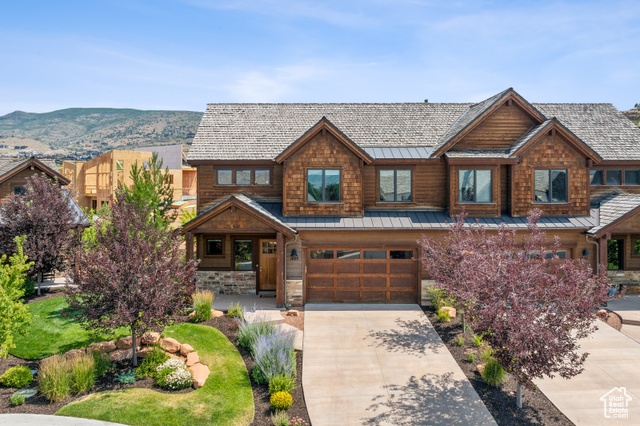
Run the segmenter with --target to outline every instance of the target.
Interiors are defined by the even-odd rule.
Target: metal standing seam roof
[[[433,147],[423,146],[418,146],[414,147],[365,147],[362,149],[375,160],[380,159],[420,159],[429,158],[433,151]]]
[[[631,212],[640,206],[640,194],[614,193],[600,201],[599,208],[599,224],[588,231],[588,234],[595,235],[604,228]]]

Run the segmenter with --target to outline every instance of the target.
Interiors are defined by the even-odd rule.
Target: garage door
[[[307,303],[415,303],[417,299],[416,294],[417,284],[417,263],[414,249],[389,249],[385,248],[347,249],[334,248],[326,249],[312,249],[307,249],[306,296]]]

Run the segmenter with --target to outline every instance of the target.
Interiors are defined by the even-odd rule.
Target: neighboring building
[[[502,222],[521,233],[527,230],[526,217],[534,207],[542,210],[541,226],[551,243],[555,234],[560,238],[560,258],[587,259],[595,267],[601,259],[617,283],[640,282],[640,129],[609,104],[531,104],[510,88],[480,103],[320,104],[210,104],[202,120],[187,159],[198,171],[198,216],[181,229],[187,236],[187,255],[197,254],[201,285],[217,292],[246,293],[276,290],[278,303],[345,302],[421,303],[427,281],[417,260],[421,253],[416,241],[423,235],[437,237],[448,230],[447,221],[465,207],[470,219],[495,230]]]
[[[149,147],[131,151],[117,150],[109,151],[90,160],[85,162],[64,161],[62,167],[62,174],[71,181],[70,188],[81,207],[87,209],[96,209],[110,200],[119,186],[123,184],[129,187],[133,184],[130,175],[133,164],[143,165],[149,161],[155,151],[163,162],[163,167],[168,167],[174,192],[174,201],[181,201],[195,198],[197,186],[196,169],[182,165],[184,156],[181,145],[169,145],[171,146]]]

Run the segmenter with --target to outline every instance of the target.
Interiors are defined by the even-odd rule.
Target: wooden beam
[[[604,268],[604,272],[608,270],[607,254],[608,253],[607,246],[607,242],[608,240],[606,234],[605,236],[600,238],[598,242],[599,242],[599,247],[600,255],[599,257],[600,265],[598,265],[598,272],[600,272],[602,266]]]
[[[276,252],[277,256],[276,273],[276,299],[277,307],[283,307],[285,302],[284,297],[284,273],[285,261],[284,238],[282,232],[278,232],[276,239]]]
[[[190,231],[194,234],[253,234],[251,233],[260,234],[273,234],[276,232],[272,229],[264,229],[242,228],[209,228],[199,227],[201,228],[196,228]]]
[[[191,232],[187,232],[185,236],[186,248],[186,260],[188,261],[193,259],[193,248],[194,250],[193,243],[193,233]]]

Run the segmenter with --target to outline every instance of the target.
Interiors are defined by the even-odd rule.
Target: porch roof
[[[615,193],[615,192],[601,200],[599,204],[600,218],[599,224],[588,231],[588,234],[598,237],[615,228],[616,224],[640,212],[640,194]]]

